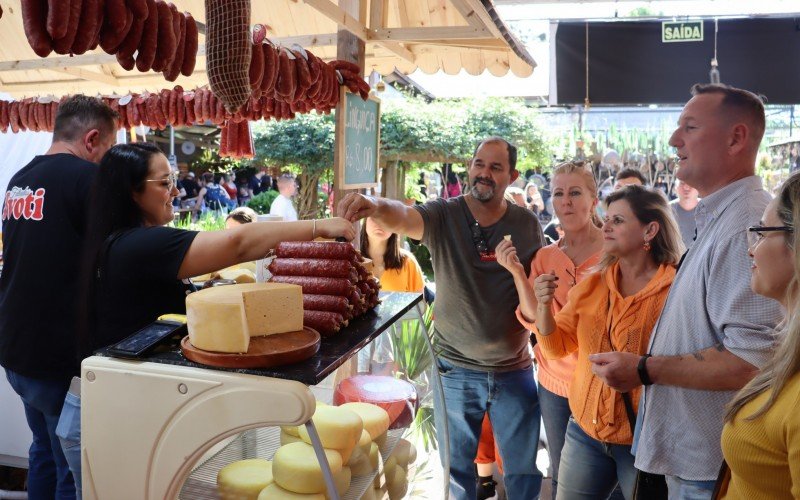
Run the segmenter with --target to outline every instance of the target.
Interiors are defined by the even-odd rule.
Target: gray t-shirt
[[[696,224],[695,219],[696,206],[694,209],[688,211],[682,208],[677,199],[670,202],[670,206],[678,224],[681,236],[685,246],[687,249],[691,248],[694,241]]]
[[[439,355],[456,365],[470,369],[484,371],[507,371],[526,368],[531,365],[528,331],[520,324],[515,315],[519,300],[512,275],[495,261],[482,261],[475,245],[469,223],[473,220],[462,196],[446,200],[438,199],[416,207],[425,222],[423,242],[430,250],[437,287],[435,310],[436,351]],[[505,235],[509,234],[528,275],[533,256],[543,244],[544,239],[538,219],[530,210],[508,203],[508,209],[498,222],[491,226],[481,228],[488,247],[493,250]]]

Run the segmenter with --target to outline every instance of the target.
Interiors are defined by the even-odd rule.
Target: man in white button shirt
[[[778,303],[755,294],[750,288],[750,259],[747,253],[746,228],[757,224],[770,198],[755,173],[756,155],[766,126],[762,99],[750,92],[718,84],[696,84],[692,89],[693,97],[685,106],[670,141],[679,158],[678,179],[695,187],[702,198],[696,208],[697,238],[682,263],[651,338],[648,354],[603,353],[590,356],[594,372],[611,387],[622,392],[644,384],[634,440],[637,469],[666,476],[670,499],[710,499],[722,458],[720,440],[725,406],[769,358],[778,339],[774,327],[784,317]]]
[[[277,181],[279,194],[270,206],[270,215],[276,215],[281,216],[283,221],[298,221],[298,215],[293,205],[292,198],[295,194],[297,189],[294,176],[287,173],[280,176]]]

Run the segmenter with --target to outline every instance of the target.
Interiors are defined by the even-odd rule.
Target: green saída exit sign
[[[662,42],[666,43],[675,42],[692,42],[703,41],[704,34],[703,29],[703,21],[669,22],[662,22]]]

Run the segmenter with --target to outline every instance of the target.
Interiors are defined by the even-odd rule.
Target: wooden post
[[[365,60],[365,43],[347,30],[339,29],[337,32],[337,59],[344,60],[355,63],[361,68],[361,76],[363,76]],[[365,22],[367,0],[339,0],[339,7],[347,13],[361,22]],[[334,168],[334,214],[337,214],[336,209],[340,200],[348,193],[356,190],[343,190],[341,187],[343,183],[343,179],[339,177],[338,168]],[[335,132],[335,136],[338,140],[343,135],[340,129],[340,121],[337,120]]]

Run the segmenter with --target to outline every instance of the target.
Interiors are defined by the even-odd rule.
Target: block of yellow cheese
[[[311,494],[304,494],[292,492],[282,488],[278,484],[273,483],[262,490],[256,500],[325,500],[325,496],[321,493]]]
[[[273,458],[272,472],[275,482],[283,488],[295,493],[324,493],[326,489],[321,467],[312,446],[302,442],[298,442],[285,445],[278,449]],[[343,465],[340,454],[333,450],[326,449],[325,452],[331,471],[334,476],[342,470]]]
[[[312,420],[320,437],[323,447],[327,449],[347,449],[351,451],[360,439],[363,428],[362,419],[358,414],[342,407],[332,406],[318,406],[315,411]],[[297,429],[302,440],[307,443],[311,443],[309,434],[305,426],[301,426]]]
[[[302,292],[300,287],[295,285],[272,283],[250,283],[208,288],[188,295],[186,300],[187,318],[187,327],[191,344],[196,348],[214,352],[235,353],[246,352],[251,337],[303,330]]]
[[[231,463],[221,469],[217,476],[217,485],[220,496],[223,500],[256,500],[263,489],[273,482],[271,462],[263,459],[248,459]]]

